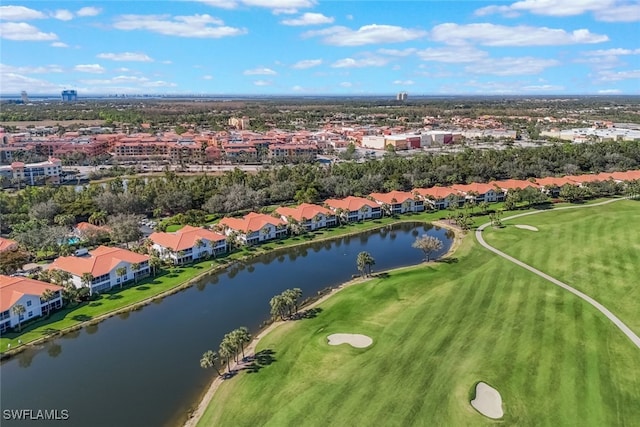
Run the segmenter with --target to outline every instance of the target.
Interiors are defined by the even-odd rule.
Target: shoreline
[[[234,264],[247,262],[258,256],[270,253],[324,241],[347,237],[381,229],[385,227],[403,223],[430,223],[445,228],[453,229],[451,225],[447,224],[440,220],[431,221],[420,218],[413,219],[409,216],[405,218],[398,218],[391,222],[384,224],[375,224],[375,227],[329,236],[323,236],[317,239],[311,239],[298,242],[282,248],[278,247],[245,255],[237,259],[232,259],[227,263],[210,267],[174,287],[155,295],[131,304],[102,314],[93,319],[87,320],[60,330],[32,341],[26,342],[19,346],[0,352],[0,361],[5,361],[31,348],[41,345],[50,340],[55,339],[88,326],[97,324],[114,316],[135,311],[153,302],[189,288],[197,281],[207,275],[219,273],[228,268],[232,268]],[[452,243],[452,248],[455,243],[456,237]],[[269,244],[274,242],[265,242]]]
[[[454,232],[454,238],[448,251],[439,258],[428,262],[424,261],[418,264],[390,269],[377,272],[374,274],[389,273],[422,265],[435,264],[440,260],[449,257],[455,253],[466,236],[471,235],[464,233],[461,229],[442,220],[430,221],[432,225],[450,230]],[[225,380],[222,376],[216,376],[202,396],[195,410],[191,411],[188,415],[188,419],[181,425],[184,427],[196,427],[196,426],[211,403],[216,392]],[[314,308],[327,300],[342,290],[355,285],[367,282],[376,278],[375,275],[367,278],[361,277],[344,282],[333,288],[328,292],[308,305],[300,308],[306,310]],[[259,330],[250,343],[245,349],[246,354],[250,355],[255,353],[255,350],[261,339],[278,327],[290,322],[286,320],[279,320],[273,322],[266,327]],[[241,360],[230,365],[230,370],[233,371],[242,366],[243,362]]]

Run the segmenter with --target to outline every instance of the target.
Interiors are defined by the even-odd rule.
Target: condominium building
[[[4,166],[0,166],[0,178],[12,180],[18,180],[29,185],[34,185],[48,183],[59,184],[60,180],[60,176],[62,169],[62,164],[60,160],[55,158],[49,158],[49,160],[44,162],[26,164],[22,162],[14,162],[9,165]]]

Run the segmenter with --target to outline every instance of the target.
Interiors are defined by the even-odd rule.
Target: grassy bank
[[[640,417],[640,352],[609,322],[587,303],[521,268],[481,248],[469,235],[450,261],[407,268],[342,291],[321,304],[318,317],[283,324],[264,337],[257,345],[257,351],[271,351],[273,359],[256,373],[243,372],[220,386],[198,425],[355,425],[488,425],[497,423],[481,416],[468,404],[475,383],[485,381],[501,392],[505,413],[502,422],[506,425],[533,426],[543,425],[570,426],[634,425]],[[373,346],[356,350],[347,345],[327,346],[327,336],[333,333],[360,333],[373,337]],[[623,201],[607,206],[628,220],[636,212]],[[611,270],[608,282],[624,281],[625,268]],[[603,216],[596,208],[572,213],[584,216]],[[519,223],[531,224],[549,214],[521,218]],[[543,252],[556,243],[545,241],[534,247]],[[577,241],[575,245],[599,245],[599,233],[588,243]],[[528,235],[518,237],[526,246]]]

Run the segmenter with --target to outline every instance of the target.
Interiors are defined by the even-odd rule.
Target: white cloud
[[[153,59],[144,53],[124,52],[122,53],[101,53],[95,56],[101,59],[106,59],[116,61],[143,62],[153,62]]]
[[[314,25],[329,24],[334,22],[334,17],[328,17],[320,13],[305,13],[298,18],[292,19],[282,20],[281,23],[282,24],[290,26],[299,26]]]
[[[299,85],[296,85],[291,88],[292,91],[300,92],[305,91],[304,87],[303,87]]]
[[[211,75],[204,75],[202,78],[202,79],[207,80],[212,80],[213,78],[213,76]]]
[[[378,53],[391,56],[402,57],[408,56],[413,54],[417,52],[417,49],[413,48],[407,48],[402,50],[394,49],[387,49],[381,48],[383,49],[378,49]]]
[[[268,86],[272,85],[272,83],[271,81],[263,80],[257,80],[253,82],[254,85],[259,86]]]
[[[309,31],[303,34],[303,37],[321,37],[324,43],[337,46],[358,46],[370,44],[395,43],[413,40],[427,35],[426,31],[415,29],[409,29],[397,26],[372,24],[363,26],[356,30],[340,26],[336,26],[321,30]]]
[[[171,64],[174,62],[170,60],[165,60],[160,62],[163,64]]]
[[[12,5],[8,6],[0,6],[0,20],[13,21],[22,21],[34,19],[41,19],[46,18],[45,14],[39,11],[22,6],[17,6]]]
[[[140,88],[170,87],[177,87],[175,83],[163,81],[151,81],[147,78],[127,75],[121,75],[108,79],[90,79],[80,80],[81,83],[90,85],[105,86],[109,86],[127,84],[135,84]],[[109,88],[104,88],[104,90]]]
[[[395,85],[399,85],[403,86],[414,85],[415,83],[414,81],[410,80],[397,80],[393,81],[394,86]]]
[[[636,22],[640,21],[640,4],[636,3],[637,4],[624,4],[609,8],[604,8],[596,12],[595,15],[596,19],[607,22]]]
[[[58,36],[54,33],[46,33],[42,32],[36,27],[26,23],[2,22],[0,25],[0,37],[8,40],[23,41],[48,41],[57,40]]]
[[[615,48],[600,50],[588,51],[583,54],[589,56],[608,56],[629,55],[635,55],[640,54],[640,48],[635,49]]]
[[[272,9],[276,14],[283,13],[297,13],[298,9],[313,7],[317,2],[314,0],[194,0],[211,6],[226,9],[234,9],[240,6],[254,7],[262,7]]]
[[[341,82],[340,85],[342,87],[349,88],[353,86],[354,85],[350,82]]]
[[[603,90],[598,90],[598,94],[606,95],[615,94],[621,94],[622,92],[621,90],[617,89],[601,89]]]
[[[608,22],[632,22],[640,20],[640,5],[637,1],[611,0],[522,0],[509,5],[493,5],[481,8],[475,11],[476,16],[484,16],[494,14],[501,14],[506,17],[515,17],[525,13],[529,13],[537,15],[560,17],[575,16],[583,14],[588,12],[592,13],[597,20]]]
[[[8,73],[27,74],[41,74],[58,73],[62,73],[63,69],[58,65],[34,66],[23,66],[17,67],[4,64],[0,64],[0,71],[4,73]]]
[[[597,79],[601,81],[617,81],[631,79],[640,79],[640,68],[635,70],[613,71],[608,70],[602,71],[598,73]]]
[[[102,11],[102,9],[97,7],[83,7],[76,12],[76,15],[80,17],[88,17],[95,16],[99,15]]]
[[[159,80],[160,81],[153,81],[145,83],[142,84],[142,87],[156,88],[161,87],[177,87],[177,84],[172,82],[168,82]]]
[[[380,57],[370,56],[371,57],[358,58],[360,59],[348,58],[340,59],[332,64],[331,67],[336,68],[354,68],[373,67],[377,67],[386,65],[389,61],[389,59]]]
[[[517,26],[505,26],[486,23],[463,25],[452,23],[446,23],[435,26],[430,34],[433,40],[449,44],[464,45],[468,43],[477,43],[488,46],[540,46],[597,43],[608,41],[608,36],[592,33],[586,29],[580,29],[569,32],[562,29],[554,29],[545,27]]]
[[[46,94],[58,93],[63,87],[60,85],[49,82],[45,80],[37,79],[12,72],[5,72],[0,69],[0,81],[2,81],[2,92],[7,94],[14,93],[19,93],[23,90],[27,90],[31,94],[37,93]]]
[[[553,85],[545,84],[543,85],[532,85],[522,86],[522,90],[529,92],[545,92],[550,93],[564,91],[566,87],[559,85]]]
[[[106,71],[105,70],[101,65],[97,64],[79,64],[81,65],[76,65],[74,68],[75,71],[82,72],[98,74],[104,73]]]
[[[441,62],[446,63],[462,63],[473,62],[481,60],[488,56],[487,52],[479,50],[470,46],[450,46],[452,47],[432,48],[428,48],[417,52],[418,57],[425,61]]]
[[[321,59],[310,59],[308,60],[302,60],[296,63],[292,66],[292,68],[297,69],[306,69],[318,66],[322,64],[323,60]]]
[[[218,38],[241,35],[247,33],[246,29],[224,26],[220,19],[219,19],[206,14],[202,15],[180,16],[172,17],[168,15],[121,15],[114,24],[114,28],[122,30],[145,30],[165,35],[182,37],[199,38]]]
[[[245,75],[275,75],[278,73],[277,72],[271,69],[264,67],[254,69],[246,70],[242,73]]]
[[[501,76],[522,75],[539,74],[547,68],[553,66],[560,65],[560,61],[549,59],[530,57],[505,57],[503,58],[488,58],[482,61],[479,61],[465,67],[465,71],[469,73],[496,75]]]
[[[74,17],[73,13],[71,11],[64,9],[59,9],[61,10],[56,10],[52,15],[52,17],[59,20],[66,21],[72,20]]]
[[[573,16],[582,14],[589,11],[599,10],[612,4],[614,0],[564,0],[560,1],[554,0],[524,0],[513,3],[509,6],[490,6],[481,8],[476,11],[476,15],[481,16],[496,13],[500,13],[510,17],[521,12],[527,12],[540,15],[551,16]]]
[[[68,48],[69,46],[68,44],[61,42],[54,42],[50,44],[52,47],[61,48]]]

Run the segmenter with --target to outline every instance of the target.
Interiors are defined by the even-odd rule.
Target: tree
[[[120,288],[122,288],[124,282],[123,277],[127,275],[127,268],[123,266],[122,267],[118,267],[115,272],[116,272],[116,274],[120,280]]]
[[[139,216],[132,214],[118,214],[110,218],[109,222],[109,226],[112,240],[116,242],[126,244],[128,249],[129,242],[138,241],[142,235],[139,224]]]
[[[42,294],[40,298],[46,308],[47,313],[47,317],[49,316],[50,312],[50,307],[49,302],[55,297],[55,293],[50,289],[46,289]]]
[[[96,211],[89,216],[88,221],[91,224],[98,226],[102,226],[106,224],[107,220],[107,216],[106,212],[102,211]]]
[[[292,289],[288,289],[284,291],[281,295],[288,309],[290,315],[298,312],[298,300],[302,295],[302,290],[299,288],[294,288]]]
[[[371,266],[375,264],[375,260],[369,252],[363,251],[358,254],[357,259],[357,267],[363,277],[370,275],[371,271]]]
[[[161,267],[163,263],[161,259],[157,256],[155,255],[151,255],[149,261],[149,265],[153,273],[154,278],[157,274],[157,272]]]
[[[430,255],[434,252],[441,250],[443,246],[443,242],[436,237],[427,235],[422,236],[417,238],[412,245],[412,247],[422,250],[425,255],[426,262],[430,261]]]
[[[270,300],[270,304],[271,310],[270,312],[273,317],[280,316],[281,320],[284,320],[285,316],[285,312],[287,305],[285,299],[280,295],[276,295]]]
[[[221,374],[216,364],[219,358],[217,353],[211,350],[207,350],[202,356],[200,360],[200,367],[204,369],[212,368],[213,367],[216,371],[219,377]]]
[[[229,343],[224,340],[223,341],[220,345],[220,347],[218,353],[225,361],[229,373],[231,372],[230,367],[230,360],[234,353]]]
[[[242,354],[243,360],[245,357],[244,350],[244,346],[251,341],[251,335],[246,327],[240,327],[232,332],[231,335],[236,344],[236,346],[240,348]]]
[[[140,270],[140,263],[135,262],[137,263],[131,263],[131,269],[134,276],[134,283],[136,283],[137,285],[138,273],[137,275],[139,268]]]
[[[15,304],[11,309],[12,313],[18,317],[18,329],[20,333],[21,331],[21,320],[22,322],[21,316],[26,312],[26,308],[21,304]]]
[[[90,273],[88,272],[84,272],[81,277],[81,281],[83,285],[84,286],[89,289],[89,295],[92,295],[92,289],[91,285],[93,280],[94,280],[94,276]]]
[[[25,264],[29,261],[29,257],[27,253],[17,250],[8,250],[6,251],[0,252],[0,274],[10,275],[14,273],[21,268]]]
[[[201,254],[200,249],[207,245],[206,244],[202,239],[197,239],[195,242],[195,247],[199,250],[198,255],[199,259],[201,256]]]

